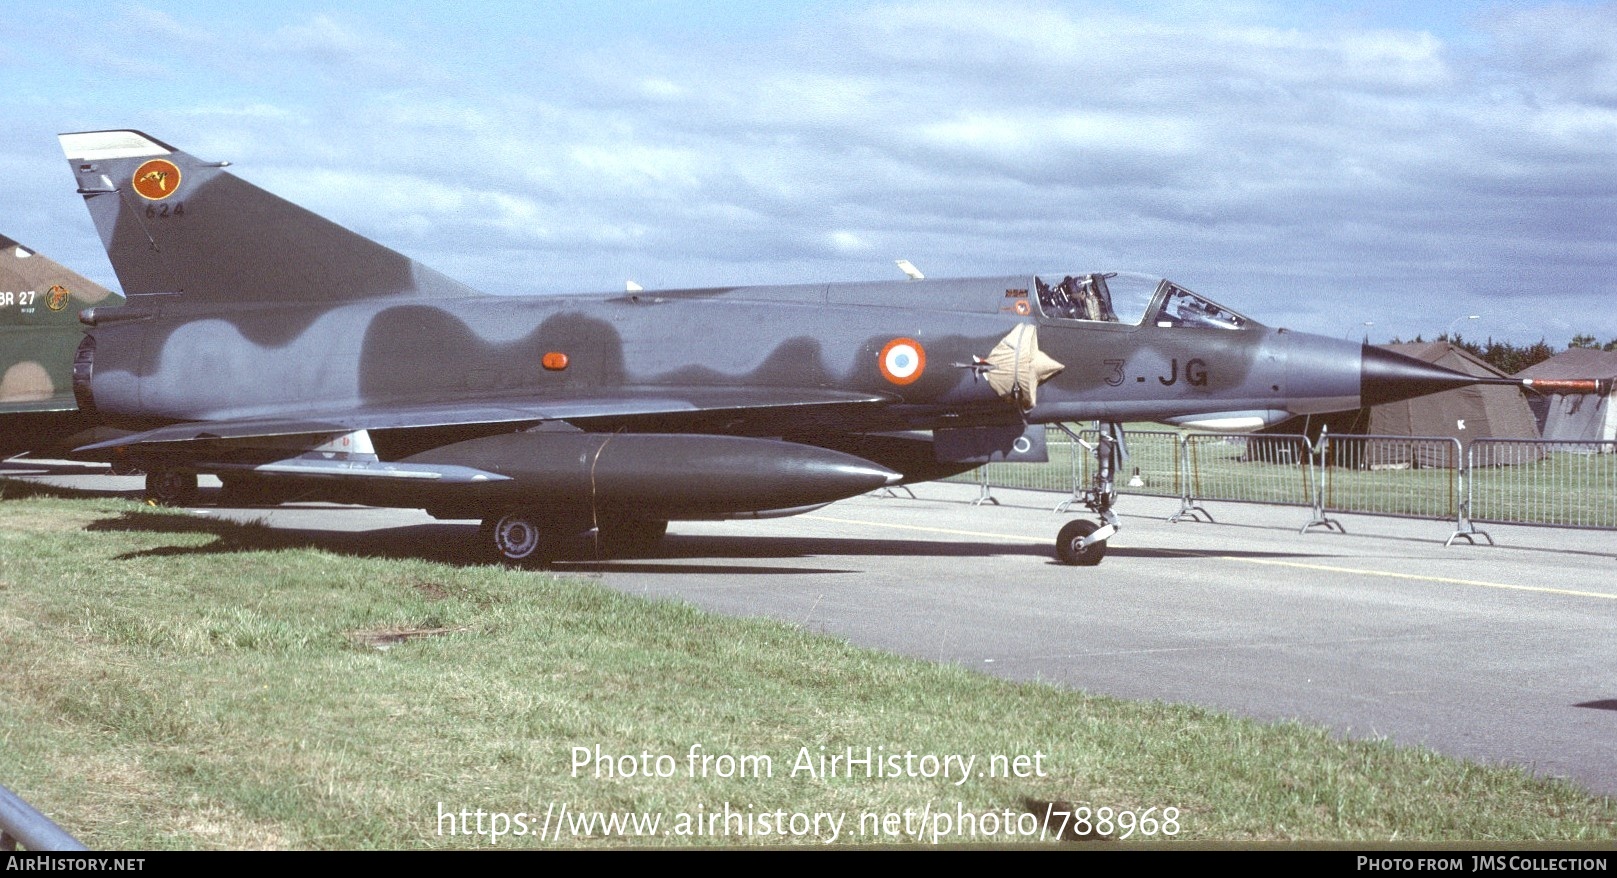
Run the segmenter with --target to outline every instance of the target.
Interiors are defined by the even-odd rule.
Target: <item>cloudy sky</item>
[[[1436,2],[913,2],[516,2],[30,3],[0,0],[0,169],[7,184],[0,230],[110,286],[117,286],[55,141],[56,132],[136,127],[206,160],[229,160],[237,174],[489,292],[551,292],[727,284],[899,278],[892,259],[906,257],[933,277],[1118,268],[1167,275],[1263,322],[1342,337],[1460,333],[1563,346],[1574,332],[1617,338],[1617,3]]]

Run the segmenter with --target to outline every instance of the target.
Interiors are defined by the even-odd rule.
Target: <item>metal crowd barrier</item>
[[[28,851],[83,851],[88,849],[81,843],[7,788],[0,786],[0,851],[14,851],[19,844]]]
[[[1184,487],[1179,435],[1170,431],[1130,430],[1123,436],[1127,457],[1114,477],[1115,485],[1119,493],[1154,496],[1183,497]],[[1063,436],[1074,456],[1072,460],[1071,496],[1055,507],[1057,512],[1065,512],[1082,501],[1082,494],[1089,486],[1096,463],[1092,451],[1101,438],[1096,430],[1086,429],[1077,434],[1078,442]]]
[[[1344,512],[1401,517],[1454,520],[1454,530],[1445,542],[1446,546],[1461,538],[1473,543],[1480,536],[1492,544],[1491,536],[1473,526],[1463,502],[1465,478],[1461,443],[1454,438],[1362,435],[1325,435],[1321,441],[1320,455],[1321,501],[1319,508],[1324,512]]]
[[[1171,431],[1142,431],[1126,431],[1124,441],[1128,455],[1116,477],[1118,491],[1138,495],[1183,497],[1185,492],[1180,435]],[[1087,468],[1094,465],[1093,456],[1085,455],[1084,462]],[[1086,434],[1098,436],[1090,430]]]
[[[1315,444],[1302,435],[1176,433],[1168,431],[1129,431],[1125,436],[1128,455],[1115,477],[1118,493],[1178,497],[1182,507],[1170,520],[1214,520],[1203,504],[1211,501],[1310,506],[1313,515],[1302,531],[1321,526],[1344,530],[1329,513],[1353,513],[1453,521],[1454,530],[1447,542],[1492,538],[1474,524],[1484,522],[1617,529],[1617,442],[1480,439],[1464,447],[1453,438],[1326,434]],[[1091,451],[1099,437],[1093,429],[1071,434],[1052,425],[1049,434],[1050,461],[1046,464],[992,464],[960,478],[981,485],[980,503],[991,499],[991,486],[1071,492],[1056,510],[1065,512],[1087,490],[1095,463]]]
[[[1181,450],[1186,486],[1179,511],[1172,520],[1204,517],[1209,521],[1214,520],[1200,501],[1212,500],[1280,505],[1313,505],[1317,499],[1313,444],[1303,435],[1245,435],[1192,433],[1183,437]]]
[[[1585,528],[1617,528],[1617,442],[1508,440],[1492,439],[1472,441],[1467,451],[1468,492],[1467,503],[1470,518],[1483,521]]]
[[[1065,492],[1079,482],[1080,460],[1086,458],[1088,451],[1077,445],[1054,425],[1047,428],[1047,446],[1049,459],[1047,463],[989,463],[967,473],[945,479],[945,481],[970,482],[978,486],[979,492],[972,505],[999,504],[992,494],[992,488],[1021,489]]]
[[[1460,509],[1461,445],[1456,439],[1358,435],[1328,435],[1320,461],[1326,511],[1371,513],[1381,515],[1440,519],[1456,517]]]

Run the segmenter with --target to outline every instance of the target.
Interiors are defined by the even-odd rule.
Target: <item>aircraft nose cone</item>
[[[1482,384],[1518,384],[1511,379],[1470,375],[1370,345],[1364,345],[1362,349],[1360,386],[1362,404],[1367,407],[1404,400],[1460,387]]]

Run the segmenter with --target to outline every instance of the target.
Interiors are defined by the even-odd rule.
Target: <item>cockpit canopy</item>
[[[1243,330],[1255,324],[1250,319],[1165,279],[1135,273],[1095,273],[1097,274],[1034,277],[1038,306],[1046,317],[1054,319],[1141,325],[1149,314],[1152,324],[1161,327],[1189,327]]]

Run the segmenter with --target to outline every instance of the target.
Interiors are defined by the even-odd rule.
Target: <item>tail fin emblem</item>
[[[155,201],[170,197],[178,188],[181,176],[178,167],[171,162],[163,159],[154,159],[141,164],[135,171],[133,177],[133,185],[136,192],[146,199]]]
[[[47,306],[50,311],[60,311],[64,309],[71,295],[70,291],[64,286],[59,284],[51,286],[47,293]]]

